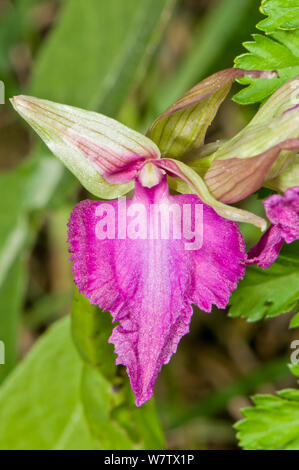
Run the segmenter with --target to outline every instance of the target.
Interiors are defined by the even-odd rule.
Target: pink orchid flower
[[[271,225],[265,234],[261,238],[257,244],[249,251],[246,263],[248,265],[256,264],[260,267],[267,268],[274,263],[284,243],[291,243],[299,238],[299,186],[286,189],[284,196],[277,194],[271,196],[264,201],[264,205],[267,217],[271,221]]]
[[[71,213],[68,236],[75,282],[79,289],[92,303],[111,313],[114,322],[118,322],[109,340],[115,347],[118,363],[126,366],[138,407],[152,396],[155,382],[163,364],[167,363],[175,351],[182,336],[188,332],[192,313],[192,304],[209,313],[215,304],[218,308],[226,308],[231,293],[245,273],[245,245],[237,223],[241,221],[255,224],[264,230],[267,222],[255,215],[224,203],[239,200],[261,187],[272,171],[274,164],[281,166],[281,155],[290,159],[299,145],[294,124],[294,112],[290,110],[281,119],[281,114],[293,106],[289,101],[293,85],[264,106],[254,125],[247,127],[231,141],[204,146],[205,133],[235,79],[248,75],[270,79],[274,73],[236,69],[227,69],[208,78],[190,90],[155,121],[146,137],[107,117],[96,113],[31,97],[19,96],[12,100],[14,107],[37,132],[49,147],[77,177],[90,192],[102,199],[116,199],[135,188],[134,196],[127,200],[121,199],[110,202],[86,200],[79,203]],[[173,196],[169,191],[169,185],[183,194]],[[190,248],[191,239],[201,242],[194,249]],[[156,208],[160,218],[152,218],[152,207]],[[188,165],[184,162],[192,154],[196,156]],[[163,236],[167,224],[169,237]],[[233,185],[227,176],[230,168]],[[168,226],[165,212],[171,216]],[[235,155],[236,146],[243,152]],[[221,177],[225,183],[221,188]]]

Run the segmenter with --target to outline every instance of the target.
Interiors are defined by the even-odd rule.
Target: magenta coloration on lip
[[[257,244],[249,251],[246,263],[248,265],[256,264],[260,267],[265,269],[272,265],[278,256],[284,242],[289,243],[299,239],[299,186],[286,190],[284,196],[277,194],[269,197],[264,203],[267,216],[272,224],[265,234],[261,238]]]
[[[68,237],[75,281],[81,293],[102,309],[110,311],[114,321],[119,321],[119,325],[115,327],[109,341],[114,344],[118,364],[124,364],[127,369],[133,391],[136,396],[136,404],[140,406],[152,396],[155,382],[163,364],[167,363],[176,350],[181,337],[188,332],[192,313],[192,303],[207,312],[211,311],[212,304],[225,309],[232,290],[237,287],[238,280],[244,276],[245,269],[244,265],[245,249],[243,240],[237,224],[218,216],[210,206],[203,205],[203,244],[199,250],[191,251],[186,250],[182,239],[129,239],[127,235],[123,240],[118,238],[99,240],[96,236],[96,225],[98,221],[96,210],[103,202],[84,200],[75,207],[70,217]],[[125,201],[128,209],[132,204],[141,203],[147,208],[151,204],[176,204],[181,207],[185,204],[202,204],[196,195],[173,196],[169,194],[166,176],[160,183],[150,189],[143,187],[137,180],[135,194],[133,199]],[[115,211],[115,217],[118,218],[118,201],[109,202]]]

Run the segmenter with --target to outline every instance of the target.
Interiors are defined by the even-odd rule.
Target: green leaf
[[[195,29],[192,33],[190,39],[192,43],[180,61],[174,73],[161,83],[157,83],[151,104],[151,108],[146,122],[149,123],[159,114],[197,82],[205,78],[211,70],[214,71],[219,70],[218,62],[225,56],[226,61],[224,67],[231,66],[231,58],[228,56],[232,40],[240,30],[243,32],[248,26],[248,20],[254,16],[253,9],[252,0],[221,0],[210,6],[203,17],[201,16]]]
[[[55,160],[46,156],[39,158],[35,155],[15,170],[0,175],[0,217],[1,221],[0,232],[0,287],[11,266],[26,242],[28,238],[28,226],[27,216],[28,212],[45,207],[49,202],[62,175],[62,166]]]
[[[7,95],[8,97],[12,93],[17,93],[20,85],[16,79],[14,71],[11,70],[11,58],[13,47],[19,44],[25,40],[30,29],[31,29],[34,16],[32,9],[40,0],[16,0],[13,2],[2,2],[1,5],[0,30],[0,70],[1,80],[4,80]]]
[[[0,216],[1,220],[0,233],[0,287],[7,273],[18,254],[25,241],[27,234],[26,222],[23,215],[23,193],[22,188],[23,182],[19,175],[15,172],[11,172],[0,175]]]
[[[86,365],[83,370],[82,383],[82,401],[90,430],[100,448],[113,450],[146,449],[164,449],[164,440],[160,425],[157,417],[153,401],[146,403],[140,408],[136,407],[132,394],[129,388],[128,380],[124,377],[113,385],[101,374],[99,369]]]
[[[299,450],[299,389],[286,389],[277,392],[277,395],[255,395],[253,398],[254,407],[246,408],[241,411],[245,418],[234,426],[238,431],[237,436],[240,442],[241,447],[247,450]],[[292,366],[291,369],[295,376],[298,372],[298,366]]]
[[[299,312],[297,313],[296,313],[293,317],[290,322],[290,328],[298,328],[299,326]]]
[[[299,364],[293,364],[289,366],[290,369],[293,375],[296,375],[294,376],[299,377]]]
[[[299,299],[299,267],[298,252],[299,242],[297,241],[289,245],[285,245],[279,257],[275,263],[267,269],[264,270],[260,268],[251,266],[247,268],[245,277],[239,284],[238,289],[234,291],[230,299],[230,316],[247,318],[251,323],[260,320],[265,317],[270,318],[289,311],[296,307]]]
[[[22,306],[26,272],[24,266],[32,236],[32,230],[29,230],[27,216],[28,211],[41,208],[47,204],[62,173],[62,167],[56,160],[48,158],[38,159],[32,158],[13,171],[0,175],[0,217],[1,221],[0,232],[0,339],[4,341],[6,346],[6,365],[1,367],[0,380],[4,378],[16,362],[17,356],[17,327],[18,319]]]
[[[118,373],[115,364],[116,357],[113,352],[113,346],[107,343],[112,331],[112,322],[108,312],[102,312],[97,306],[91,305],[87,299],[76,291],[75,293],[72,311],[72,331],[74,340],[80,354],[85,363],[82,376],[82,401],[90,430],[99,448],[108,449],[164,449],[164,438],[156,412],[153,400],[139,408],[135,407],[133,394],[130,388],[128,379],[126,375]]]
[[[79,389],[82,367],[82,363],[72,343],[69,332],[69,319],[63,319],[48,330],[46,334],[38,341],[25,359],[6,380],[0,389],[0,449],[16,450],[21,449],[43,450],[52,449],[90,449],[95,448],[93,441],[84,420],[79,395]]]
[[[277,70],[280,77],[270,81],[264,80],[257,80],[250,78],[241,79],[240,83],[250,85],[241,91],[233,97],[239,104],[245,104],[263,101],[285,82],[299,74],[299,41],[298,4],[297,0],[267,0],[262,2],[261,9],[262,12],[269,17],[258,24],[257,28],[264,31],[266,35],[256,34],[252,35],[254,40],[243,44],[249,53],[242,54],[235,59],[235,66],[248,69]]]
[[[5,348],[5,364],[0,365],[0,383],[6,377],[17,362],[17,345],[18,329],[19,315],[21,310],[26,278],[25,271],[25,260],[19,257],[14,262],[10,268],[5,279],[0,287],[0,341],[3,341]]]
[[[81,310],[83,320],[82,327],[86,334],[88,330],[93,338],[102,337],[102,361],[96,367],[85,365],[82,377],[82,368],[83,364],[72,343],[69,330],[70,326],[68,318],[58,322],[45,333],[22,362],[6,380],[0,389],[0,449],[81,449],[104,448],[109,449],[130,448],[163,448],[163,437],[153,403],[141,408],[134,407],[132,394],[124,384],[124,380],[115,375],[112,383],[101,373],[111,362],[113,355],[110,350],[111,361],[108,354],[107,339],[96,327],[99,336],[92,333],[91,324],[95,324],[95,320],[85,322],[84,316],[87,312]],[[91,307],[85,299],[83,305],[93,309],[99,319],[98,327],[104,315],[95,307]],[[85,417],[87,416],[91,433],[86,424]],[[129,403],[127,396],[131,397]],[[77,343],[83,341],[78,339]]]
[[[38,149],[25,163],[24,165],[18,167],[16,171],[22,181],[22,199],[23,207],[26,213],[42,209],[48,206],[53,196],[56,192],[57,183],[61,181],[63,174],[63,168],[59,161],[51,157],[49,157],[47,153],[41,153]]]
[[[165,0],[135,0],[100,2],[96,0],[77,0],[65,3],[56,26],[43,47],[37,64],[34,70],[30,93],[43,98],[88,109],[98,109],[105,114],[116,114],[128,93],[156,29],[165,10],[172,7],[173,1]]]
[[[28,229],[23,210],[23,182],[19,175],[15,172],[11,172],[0,175],[0,217],[1,221],[0,228],[0,340],[5,343],[5,365],[0,365],[0,382],[8,374],[17,361],[17,329],[19,314],[21,309],[25,278],[24,261],[20,256],[20,252],[27,240],[28,234]]]
[[[87,299],[76,291],[73,301],[72,310],[72,336],[75,344],[84,362],[101,370],[101,374],[108,379],[114,378],[116,372],[115,359],[113,352],[113,345],[107,343],[112,331],[112,323],[110,314],[107,312],[102,312],[98,307],[92,306]]]
[[[261,11],[269,18],[263,20],[258,24],[259,28],[270,33],[276,29],[286,30],[299,28],[299,8],[297,0],[262,0]]]

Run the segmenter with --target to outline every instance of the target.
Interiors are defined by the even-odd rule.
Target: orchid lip
[[[136,399],[136,405],[140,406],[152,396],[155,382],[162,366],[168,362],[175,351],[182,336],[188,332],[192,314],[192,304],[198,305],[204,311],[211,311],[213,303],[222,309],[227,305],[230,294],[244,274],[245,246],[237,224],[221,217],[210,207],[202,203],[196,195],[169,195],[167,180],[165,174],[159,183],[150,188],[142,185],[138,177],[135,182],[135,193],[132,199],[119,201],[125,206],[125,213],[129,212],[130,220],[125,223],[125,230],[117,223],[124,218],[118,201],[103,202],[99,201],[83,201],[74,208],[69,224],[69,241],[75,281],[80,291],[94,304],[111,313],[113,321],[119,321],[119,325],[115,327],[109,341],[114,344],[118,364],[125,364]],[[151,208],[154,203],[159,209],[177,206],[184,214],[184,206],[193,208],[189,225],[196,231],[196,238],[200,243],[202,234],[202,244],[191,250],[185,246],[185,239],[175,236],[181,227],[182,219],[172,218],[173,223],[170,227],[170,237],[163,238],[162,232],[156,237],[130,237],[134,232],[134,225],[140,227],[152,227]],[[109,213],[114,221],[113,231],[105,234],[102,228],[109,219],[103,220],[101,215]],[[136,217],[135,210],[136,204],[144,206],[147,210]],[[202,208],[203,223],[197,222],[197,206]],[[163,230],[167,220],[163,217],[161,222]]]

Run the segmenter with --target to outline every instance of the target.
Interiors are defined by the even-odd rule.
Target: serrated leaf
[[[14,450],[21,449],[37,450],[58,449],[95,448],[82,414],[82,408],[79,397],[79,391],[82,363],[71,341],[69,330],[69,319],[64,319],[53,326],[36,344],[25,359],[7,379],[0,389],[0,449]]]
[[[299,300],[299,266],[298,253],[299,241],[285,246],[276,262],[270,267],[264,270],[260,268],[251,266],[247,268],[245,278],[239,284],[238,289],[234,291],[230,299],[230,316],[246,318],[252,322],[258,321],[265,317],[270,318],[289,311],[296,306]]]
[[[277,399],[256,407],[244,410],[243,413],[246,419],[236,424],[237,434],[241,446],[247,450],[299,450],[299,405],[298,401],[288,400],[276,397]]]
[[[297,312],[291,320],[290,323],[290,328],[295,328],[299,327],[299,312],[298,313]]]
[[[268,32],[271,32],[276,29],[292,29],[299,28],[299,8],[297,0],[262,0],[261,9],[262,13],[269,17],[263,20],[258,24],[258,28]]]
[[[243,409],[242,413],[245,419],[239,422],[234,426],[237,430],[237,436],[240,442],[240,446],[247,450],[299,450],[299,390],[289,388],[277,392],[277,395],[254,395],[253,400],[254,406]],[[291,369],[294,374],[296,366],[291,366]]]
[[[295,389],[285,389],[277,392],[277,395],[281,398],[283,398],[289,400],[299,401],[299,390]]]
[[[266,80],[257,80],[246,77],[239,82],[249,86],[242,90],[234,96],[234,100],[241,104],[247,104],[263,101],[285,82],[299,74],[299,38],[298,5],[297,0],[266,0],[262,2],[261,10],[268,18],[260,22],[256,27],[264,31],[268,35],[254,34],[253,37],[254,41],[248,41],[243,44],[248,52],[240,55],[235,60],[235,66],[248,69],[277,70],[280,78],[274,79],[270,82]]]

